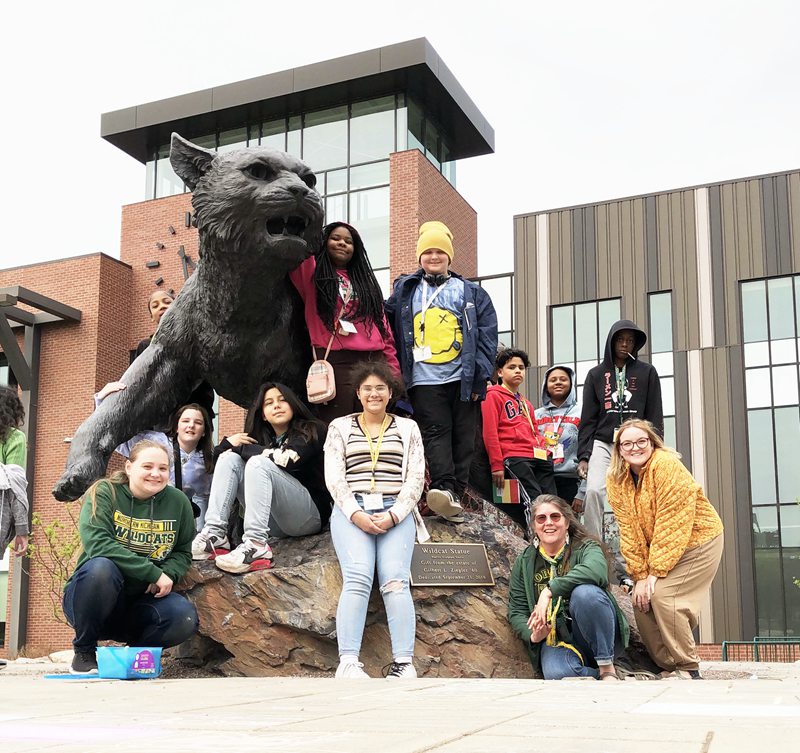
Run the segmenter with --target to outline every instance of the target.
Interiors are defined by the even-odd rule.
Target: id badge
[[[340,319],[339,324],[340,334],[345,335],[354,334],[357,332],[355,324],[349,321]]]
[[[553,448],[553,458],[554,462],[563,462],[564,458],[564,447],[560,443]]]
[[[382,512],[384,507],[382,493],[364,493],[362,496],[365,512]]]
[[[422,346],[413,348],[413,355],[415,363],[422,362],[427,360],[432,357],[432,351],[430,346]]]
[[[534,459],[547,461],[548,457],[547,450],[543,448],[535,447],[534,450]]]

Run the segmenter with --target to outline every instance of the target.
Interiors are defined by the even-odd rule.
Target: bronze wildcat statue
[[[184,401],[202,380],[209,382],[220,395],[242,406],[249,406],[263,381],[281,381],[302,392],[311,352],[300,301],[286,274],[315,252],[320,240],[324,212],[321,199],[314,189],[316,177],[304,163],[287,154],[265,148],[244,149],[220,155],[200,148],[173,133],[170,156],[172,167],[192,191],[200,245],[198,266],[162,320],[151,344],[119,378],[128,388],[108,397],[74,434],[66,468],[53,493],[58,500],[77,499],[95,479],[104,475],[108,460],[116,446],[161,420]]]

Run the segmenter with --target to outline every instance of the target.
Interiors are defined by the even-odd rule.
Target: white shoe
[[[402,663],[394,661],[391,664],[384,668],[384,676],[388,679],[402,678],[403,679],[413,679],[417,678],[417,674],[412,662],[404,662]]]
[[[369,678],[369,676],[363,669],[363,663],[359,662],[340,662],[335,675],[335,678],[340,679],[350,679]]]
[[[430,510],[451,522],[460,523],[465,521],[463,514],[463,509],[451,491],[438,489],[430,489],[426,496],[426,502]]]
[[[256,569],[264,569],[269,567],[270,563],[265,561],[271,560],[273,555],[270,546],[266,544],[260,545],[246,538],[238,547],[227,554],[218,555],[215,559],[216,566],[220,569],[233,574],[241,574]]]
[[[199,561],[214,559],[215,550],[222,549],[230,550],[230,544],[226,535],[220,536],[205,528],[199,533],[198,533],[192,543],[192,560]]]

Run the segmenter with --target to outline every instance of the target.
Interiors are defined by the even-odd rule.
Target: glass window
[[[665,416],[664,421],[664,442],[669,447],[676,447],[677,440],[676,435],[676,420],[674,416]]]
[[[305,115],[302,141],[303,161],[314,171],[347,166],[347,105]]]
[[[246,147],[248,138],[247,127],[221,132],[219,133],[218,145],[217,149],[218,153],[223,153]]]
[[[408,131],[407,108],[401,107],[396,110],[396,128],[397,138],[396,151],[404,151],[408,149]]]
[[[774,461],[775,455],[773,441],[772,410],[767,410],[748,411],[748,442],[749,448],[750,482],[752,504],[767,504],[776,502]]]
[[[385,161],[354,167],[350,169],[350,190],[355,190],[383,184],[388,184],[390,176],[389,161]]]
[[[551,308],[552,334],[552,342],[553,364],[566,364],[574,362],[574,308],[570,306],[560,306]]]
[[[487,293],[491,299],[497,315],[498,326],[498,330],[503,331],[510,331],[512,328],[512,307],[511,284],[512,277],[510,275],[501,277],[480,280],[480,285]]]
[[[327,193],[332,194],[347,191],[347,170],[344,169],[327,172]]]
[[[146,184],[145,193],[145,199],[148,200],[156,198],[155,187],[156,160],[147,160],[146,165],[145,180]]]
[[[662,392],[662,396],[663,416],[674,416],[676,412],[675,409],[675,400],[674,377],[661,377],[660,381]]]
[[[351,107],[350,134],[350,164],[386,159],[395,149],[395,132],[394,95],[378,99],[355,103]]]
[[[423,142],[425,127],[425,118],[422,110],[414,100],[409,98],[407,110],[408,134],[408,149],[418,148],[424,155],[425,149]]]
[[[390,272],[389,268],[375,269],[374,271],[376,278],[385,298],[388,298],[392,293],[391,287]]]
[[[374,268],[389,266],[389,220],[390,206],[389,187],[350,193],[350,222],[359,230],[365,245],[370,261]]]
[[[649,298],[650,316],[649,344],[651,353],[671,352],[673,348],[672,315],[671,292],[650,294]]]
[[[286,121],[282,117],[281,119],[264,122],[261,127],[261,132],[260,145],[283,151],[287,151],[286,140]]]
[[[598,348],[597,333],[597,305],[593,303],[575,305],[575,359],[584,360],[595,358],[599,359],[600,353]]]
[[[775,409],[774,414],[775,438],[776,449],[774,461],[778,470],[778,502],[794,502],[800,498],[800,464],[797,459],[797,450],[800,445],[800,409],[796,407]],[[769,465],[771,470],[773,461],[769,458]]]
[[[746,367],[759,366],[765,366],[769,365],[770,355],[770,347],[768,342],[763,341],[759,342],[746,343],[744,346],[744,358]]]
[[[783,586],[781,574],[780,549],[755,549],[755,573],[758,620],[758,634],[763,636],[776,635],[784,635],[785,625],[783,609]]]
[[[326,200],[326,223],[337,221],[348,221],[348,198],[346,194],[342,194],[334,196],[329,196]]]
[[[670,351],[669,353],[656,353],[651,356],[650,362],[656,369],[660,377],[670,376],[674,375],[673,355]],[[662,383],[662,391],[663,389],[663,381]]]
[[[798,378],[797,365],[793,364],[794,365],[774,367],[772,370],[772,382],[773,388],[772,405],[796,405],[798,402]]]
[[[751,369],[746,371],[746,403],[748,408],[767,407],[771,405],[771,394],[769,368],[760,368],[758,369]]]
[[[551,349],[553,356],[552,364],[570,365],[576,370],[577,388],[581,387],[590,368],[598,364],[604,356],[605,341],[611,325],[619,319],[620,302],[619,298],[585,303],[551,307]]]
[[[800,578],[800,548],[787,548],[782,548],[783,560],[783,573],[784,577],[783,588],[785,597],[786,635],[797,637],[800,633],[800,599],[797,595]]]
[[[793,337],[791,340],[772,340],[769,344],[769,351],[772,357],[772,363],[797,363],[797,352],[796,341]],[[767,345],[767,343],[756,343],[759,345]]]
[[[800,548],[800,506],[795,501],[791,504],[783,505],[780,506],[780,529],[781,545],[785,547]]]
[[[741,289],[742,310],[744,329],[744,342],[750,342],[764,340],[768,340],[767,323],[766,290],[764,281],[742,283]]]
[[[286,146],[285,151],[300,159],[302,155],[302,126],[300,116],[290,116],[288,123],[288,129],[286,135]],[[309,165],[313,171],[314,166]]]
[[[754,538],[754,548],[779,548],[779,532],[777,510],[776,506],[769,506],[767,507],[754,507],[752,514],[752,523]]]
[[[770,279],[767,284],[769,311],[769,333],[772,340],[795,337],[795,319],[793,297],[793,283],[792,278],[782,278]]]
[[[158,151],[158,157],[155,168],[155,194],[156,198],[169,196],[184,193],[184,183],[173,170],[169,160],[169,145],[164,145]]]

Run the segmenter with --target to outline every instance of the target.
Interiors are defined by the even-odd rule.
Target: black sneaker
[[[87,652],[80,652],[76,651],[74,655],[70,669],[70,674],[89,674],[98,672],[98,668],[95,651]]]
[[[688,670],[688,674],[692,680],[702,680],[704,679],[701,675],[699,670],[695,669],[696,670]]]

